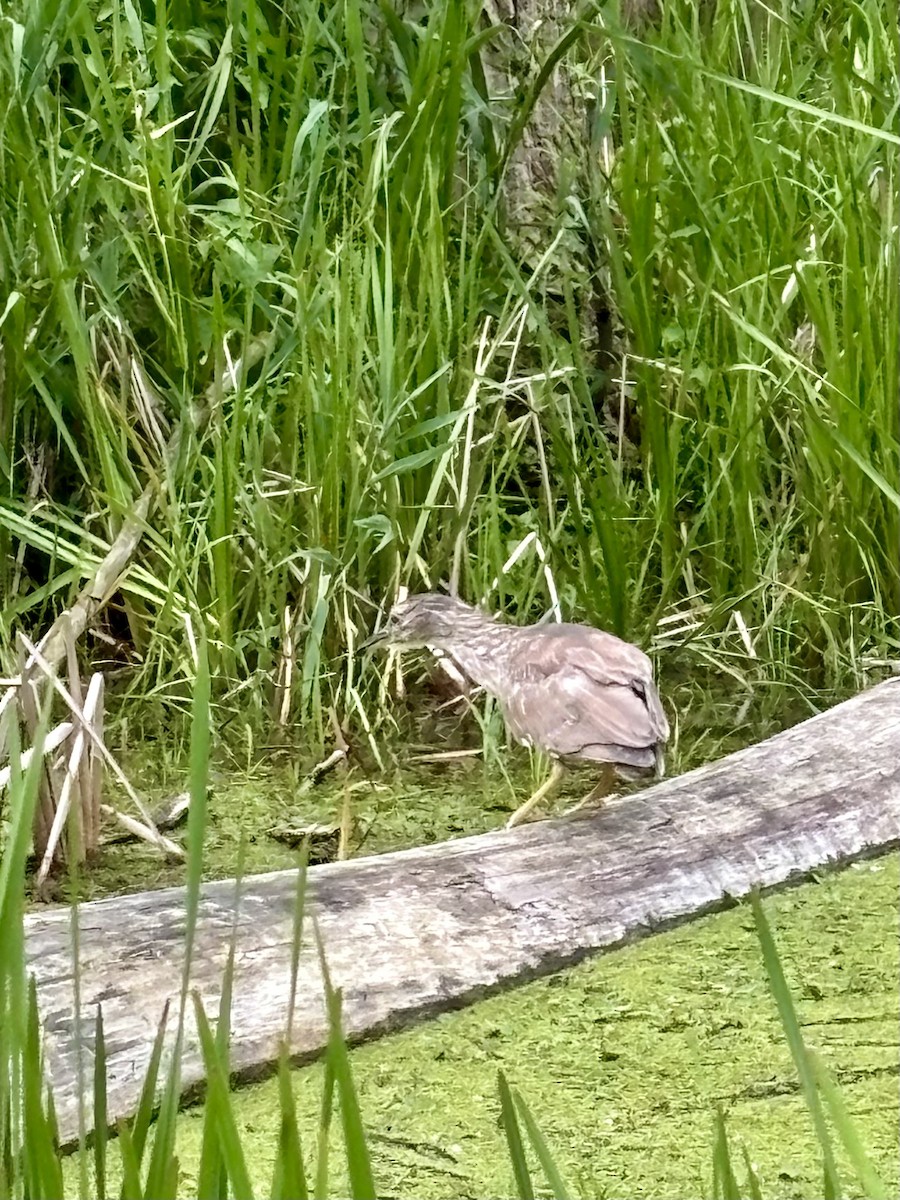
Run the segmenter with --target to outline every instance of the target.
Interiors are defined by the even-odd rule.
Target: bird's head
[[[464,635],[474,621],[480,626],[489,620],[475,608],[453,597],[436,593],[425,593],[411,596],[395,604],[391,610],[383,627],[363,644],[362,649],[380,646],[416,647],[429,646],[444,649]]]

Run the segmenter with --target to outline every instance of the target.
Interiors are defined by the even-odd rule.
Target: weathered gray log
[[[552,970],[743,896],[755,885],[773,886],[828,864],[837,864],[900,844],[900,681],[891,681],[748,750],[612,803],[597,813],[309,870],[309,900],[321,928],[333,983],[343,989],[346,1033],[355,1040],[481,997],[493,989]],[[68,911],[27,917],[28,968],[35,974],[62,1137],[72,1138],[77,1128],[77,1046],[80,1035],[86,1079],[92,1075],[92,1030],[97,1005],[102,1004],[107,1038],[110,1119],[133,1112],[164,1002],[179,992],[183,960],[184,890],[172,889],[85,904],[80,911],[81,1029],[75,1027]],[[236,907],[233,881],[203,886],[192,977],[212,1018],[217,1013],[220,983],[234,929],[237,933],[231,1064],[240,1075],[261,1074],[276,1059],[287,1023],[296,874],[280,872],[246,879]],[[301,955],[291,1049],[299,1057],[314,1055],[326,1041],[322,988],[315,949],[306,943]],[[182,1076],[186,1088],[196,1088],[204,1076],[192,1025],[188,1025]]]

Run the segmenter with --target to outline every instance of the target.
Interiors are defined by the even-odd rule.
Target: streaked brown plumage
[[[614,765],[622,774],[654,768],[660,776],[663,771],[663,746],[670,730],[653,680],[651,662],[640,649],[610,634],[588,626],[567,623],[520,627],[506,625],[453,597],[430,593],[409,597],[394,607],[383,630],[366,644],[385,643],[402,647],[425,646],[445,653],[468,678],[496,696],[509,730],[518,741],[541,749],[560,762],[589,761]],[[510,824],[518,823],[558,780],[562,771],[556,766],[551,780],[512,816]]]

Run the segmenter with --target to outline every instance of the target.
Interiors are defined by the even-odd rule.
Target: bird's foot
[[[617,798],[618,793],[604,793],[596,795],[594,790],[573,806],[563,811],[562,816],[565,817],[590,809],[595,811],[604,807],[608,801]]]
[[[523,805],[512,814],[506,823],[505,829],[509,830],[516,827],[529,819],[531,806],[527,805]]]

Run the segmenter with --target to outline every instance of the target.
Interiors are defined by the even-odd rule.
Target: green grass
[[[506,218],[500,182],[532,103],[489,96],[484,68],[497,40],[482,37],[478,6],[458,0],[415,16],[367,3],[160,6],[68,4],[7,4],[0,28],[0,646],[9,647],[17,624],[41,631],[90,571],[145,487],[153,489],[152,518],[134,564],[104,623],[117,639],[127,711],[175,722],[188,712],[198,626],[206,630],[227,737],[258,740],[276,712],[313,755],[329,734],[329,706],[365,740],[383,717],[385,690],[353,648],[401,582],[420,589],[457,575],[464,593],[525,619],[547,609],[549,585],[533,546],[506,575],[502,565],[523,538],[536,533],[566,611],[654,646],[674,672],[727,668],[779,709],[793,693],[862,679],[864,659],[896,652],[898,494],[897,32],[888,0],[767,6],[740,0],[704,8],[678,0],[638,40],[604,10],[585,9],[582,24],[563,31],[566,60],[589,117],[538,251],[527,250]],[[677,610],[699,623],[690,631],[657,623]]]

